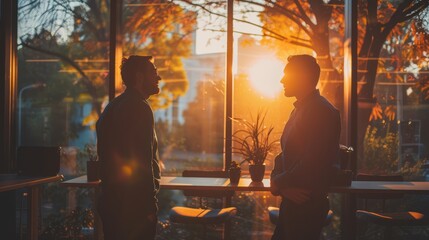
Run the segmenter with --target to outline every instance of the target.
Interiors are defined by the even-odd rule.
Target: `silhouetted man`
[[[281,139],[282,153],[276,157],[275,167],[271,174],[271,185],[273,195],[282,195],[282,202],[280,207],[279,220],[271,240],[318,240],[329,209],[329,203],[327,195],[332,167],[337,159],[339,151],[340,121],[339,111],[334,107],[322,96],[316,88],[320,73],[320,68],[315,59],[308,55],[296,55],[288,57],[288,63],[284,70],[284,76],[281,81],[284,87],[284,93],[286,97],[296,97],[295,107],[284,129]]]
[[[101,163],[101,181],[100,214],[103,224],[105,239],[125,240],[134,239],[154,239],[156,234],[157,214],[157,202],[156,195],[159,191],[160,171],[158,160],[157,138],[154,129],[154,123],[153,112],[147,101],[148,97],[159,92],[158,84],[161,79],[155,66],[151,61],[153,57],[143,56],[131,56],[127,59],[124,57],[121,68],[121,76],[127,90],[108,104],[97,123],[98,153]]]

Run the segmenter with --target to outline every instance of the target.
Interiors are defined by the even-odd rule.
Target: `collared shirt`
[[[277,162],[274,171],[273,169],[272,180],[279,188],[294,187],[306,189],[311,191],[315,194],[325,194],[329,186],[330,177],[332,167],[337,162],[339,151],[339,142],[341,127],[339,111],[316,90],[304,98],[294,103],[295,108],[292,112],[288,121],[285,126],[281,139],[281,147],[282,149],[280,167]]]
[[[118,192],[134,192],[136,198],[143,201],[153,199],[156,203],[156,195],[159,191],[160,171],[158,153],[157,139],[154,127],[154,119],[152,110],[147,101],[134,89],[126,88],[125,92],[111,101],[101,115],[97,123],[97,149],[101,164],[102,191],[106,193],[114,194]]]

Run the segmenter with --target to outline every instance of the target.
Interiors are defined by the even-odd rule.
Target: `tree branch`
[[[248,33],[241,31],[234,30],[233,32],[248,35],[262,37],[266,37],[275,39],[280,41],[284,41],[291,44],[302,47],[308,48],[312,50],[313,50],[313,46],[310,44],[294,40],[290,40],[271,35],[263,34],[258,34]],[[204,30],[216,32],[226,32],[226,30],[216,29],[204,29]],[[297,39],[298,40],[310,42],[308,40],[299,38],[298,37],[290,36]]]
[[[41,48],[29,45],[22,38],[21,41],[22,46],[30,49],[36,51],[52,56],[59,58],[59,59],[73,67],[81,76],[81,79],[83,79],[84,84],[87,88],[89,93],[90,93],[94,100],[96,100],[96,94],[97,90],[96,89],[92,84],[89,78],[80,67],[78,64],[68,57],[62,54],[56,52]]]
[[[246,20],[238,19],[235,18],[232,20],[244,23],[260,28],[265,31],[274,35],[266,35],[269,36],[276,36],[276,37],[292,44],[294,44],[298,45],[298,42],[296,41],[290,40],[289,38],[271,30],[266,27],[262,26],[252,22]],[[192,1],[185,0],[181,0],[181,1],[193,6],[198,7],[207,12],[216,16],[226,18],[226,16],[219,13],[214,12],[209,9],[205,7],[200,4],[193,3]],[[299,45],[304,47],[308,47],[310,45],[303,45],[299,44]]]
[[[294,0],[294,2],[298,9],[301,15],[301,17],[312,29],[315,25],[308,16],[305,12],[305,11],[302,6],[298,0]]]
[[[429,1],[420,1],[409,8],[408,7],[402,16],[401,22],[403,22],[409,20],[419,14],[429,6]]]
[[[382,35],[385,39],[389,35],[392,30],[397,24],[408,20],[419,14],[429,6],[429,1],[425,0],[424,1],[420,1],[412,5],[413,1],[403,1],[398,7],[390,19],[385,25],[382,32]]]
[[[247,0],[240,0],[238,1],[243,2],[251,4],[265,8],[268,8],[280,14],[284,15],[296,24],[310,37],[312,37],[313,33],[308,29],[306,27],[303,23],[307,24],[306,23],[302,17],[298,15],[294,12],[287,9],[276,3],[272,1],[266,1],[269,3],[273,5],[275,7],[272,7],[268,6],[268,5],[253,1]]]
[[[368,13],[366,17],[367,21],[364,38],[363,37],[363,42],[361,48],[359,52],[359,56],[362,57],[367,57],[368,54],[371,47],[372,41],[373,43],[374,36],[378,35],[380,30],[379,30],[377,18],[377,1],[368,1],[367,4],[367,11]]]
[[[401,20],[404,9],[405,9],[411,5],[412,1],[406,1],[402,1],[400,5],[397,8],[389,20],[384,26],[382,33],[382,35],[387,37],[388,35],[391,31]]]

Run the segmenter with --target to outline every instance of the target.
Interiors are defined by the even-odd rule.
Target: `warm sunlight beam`
[[[283,75],[284,64],[274,56],[265,56],[267,57],[262,57],[253,64],[248,71],[249,75],[249,79],[252,87],[260,93],[264,97],[271,98],[275,98],[283,89],[281,85],[280,81]]]

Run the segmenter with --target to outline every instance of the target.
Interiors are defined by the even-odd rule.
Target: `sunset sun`
[[[282,91],[282,87],[280,81],[283,75],[284,64],[279,60],[273,56],[268,56],[259,59],[251,66],[248,72],[249,74],[249,79],[252,87],[264,97],[271,98],[275,98]]]

